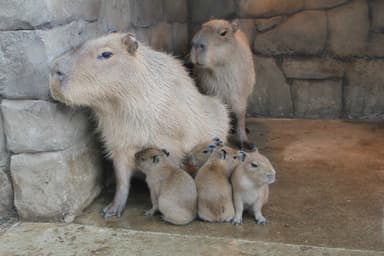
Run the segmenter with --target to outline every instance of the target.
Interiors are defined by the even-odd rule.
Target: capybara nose
[[[197,50],[202,50],[206,49],[206,44],[203,42],[195,41],[197,42],[192,42],[192,47]]]
[[[271,182],[273,182],[275,179],[275,174],[267,174],[267,179]]]
[[[63,81],[65,76],[64,73],[59,70],[55,70],[57,71],[54,71],[54,75],[56,76],[59,81]]]

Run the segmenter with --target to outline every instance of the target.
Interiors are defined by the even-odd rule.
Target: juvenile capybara
[[[164,220],[176,225],[184,225],[189,223],[196,217],[197,201],[197,191],[193,178],[180,168],[175,166],[168,158],[170,153],[165,150],[161,150],[153,148],[147,148],[135,154],[136,165],[146,176],[146,181],[150,190],[152,204],[152,208],[144,213],[148,216],[152,216],[158,211],[161,213]]]
[[[269,195],[269,187],[268,185],[274,182],[276,173],[269,160],[264,156],[258,152],[253,152],[248,155],[245,161],[239,165],[234,171],[231,178],[235,211],[235,216],[232,223],[237,225],[242,223],[242,217],[244,208],[253,212],[255,220],[257,224],[266,224],[267,220],[262,213],[262,206],[267,203]]]
[[[246,130],[246,112],[248,97],[252,93],[255,82],[255,75],[253,57],[246,35],[239,29],[236,22],[231,23],[225,20],[218,20],[214,19],[203,24],[201,28],[192,39],[192,48],[190,54],[191,61],[193,64],[193,72],[199,88],[202,93],[209,95],[216,95],[225,103],[229,106],[231,112],[233,128],[235,133],[234,144],[247,151],[256,151],[256,145],[249,141]]]
[[[198,215],[200,219],[210,222],[230,222],[234,216],[234,210],[231,185],[229,180],[232,172],[240,162],[244,160],[245,154],[243,151],[238,151],[229,147],[225,146],[223,147],[219,147],[213,152],[208,160],[197,173],[195,180],[198,193]]]
[[[206,162],[209,158],[211,154],[215,151],[217,147],[224,146],[224,142],[219,138],[215,138],[210,141],[196,145],[184,158],[183,161],[183,166],[186,172],[190,174],[193,178],[194,177],[196,176],[197,172]]]
[[[218,99],[200,94],[193,82],[179,61],[164,53],[158,52],[138,42],[132,34],[115,33],[87,42],[77,49],[67,53],[57,59],[51,67],[50,84],[51,93],[54,98],[69,105],[87,106],[93,109],[98,123],[98,129],[105,144],[106,150],[113,161],[116,181],[116,190],[113,201],[103,209],[104,217],[119,216],[124,208],[129,191],[131,177],[135,168],[134,154],[146,147],[166,148],[173,153],[173,157],[180,162],[184,155],[198,144],[209,140],[215,137],[226,138],[229,128],[229,118],[225,105]]]

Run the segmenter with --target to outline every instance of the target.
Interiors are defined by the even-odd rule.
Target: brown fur
[[[232,113],[235,134],[236,134],[234,141],[236,145],[246,150],[252,151],[256,150],[256,146],[248,140],[245,121],[248,96],[252,93],[255,82],[255,75],[253,57],[245,34],[239,29],[236,23],[230,23],[224,20],[210,20],[202,25],[201,29],[194,37],[192,41],[191,60],[194,65],[194,73],[196,77],[198,86],[203,93],[209,95],[217,95],[222,101],[228,105]]]
[[[107,152],[114,162],[116,182],[116,190],[113,202],[104,209],[104,217],[119,216],[124,208],[129,191],[130,181],[134,168],[134,156],[136,152],[146,147],[165,147],[173,153],[173,158],[180,162],[183,156],[198,144],[209,140],[214,137],[219,137],[225,140],[229,129],[229,119],[225,106],[217,99],[200,94],[180,62],[167,54],[155,51],[148,47],[141,44],[130,34],[121,34],[115,33],[87,42],[79,48],[63,55],[56,60],[51,70],[50,88],[54,98],[69,105],[88,106],[94,110],[98,123],[98,128],[105,143]]]
[[[235,212],[235,216],[233,220],[234,224],[242,224],[242,216],[244,208],[248,209],[253,213],[257,224],[266,224],[267,220],[262,213],[262,206],[267,203],[269,194],[269,189],[268,185],[275,181],[275,171],[269,160],[264,156],[258,152],[254,152],[248,155],[245,161],[238,166],[233,173],[231,179],[234,200]]]
[[[243,152],[240,152],[229,147],[218,147],[208,160],[198,172],[195,180],[198,193],[198,216],[203,220],[211,222],[230,222],[234,216],[234,210],[232,198],[232,189],[229,180],[233,170],[240,162],[241,156]]]
[[[191,177],[181,169],[172,164],[167,155],[164,151],[157,149],[145,149],[145,150],[138,152],[135,156],[137,166],[146,176],[146,181],[150,190],[152,204],[152,208],[145,213],[146,215],[153,216],[157,210],[162,213],[164,220],[176,225],[185,225],[192,221],[196,216],[197,191],[193,178]]]

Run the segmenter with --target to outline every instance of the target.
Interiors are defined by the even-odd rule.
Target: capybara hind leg
[[[133,173],[133,168],[124,164],[115,162],[115,168],[114,168],[116,183],[116,189],[113,201],[109,205],[105,207],[102,211],[104,218],[115,216],[120,217],[123,210],[124,210],[126,202],[128,197],[131,177]]]
[[[235,138],[234,142],[237,147],[246,151],[256,151],[257,149],[256,145],[248,140],[247,132],[246,131],[246,121],[245,112],[243,113],[235,113],[232,115],[233,119],[234,128],[235,134]]]

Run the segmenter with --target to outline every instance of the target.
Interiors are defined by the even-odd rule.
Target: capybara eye
[[[233,159],[237,159],[237,156],[234,156]]]
[[[112,52],[106,51],[108,52],[103,52],[96,58],[99,59],[109,59],[113,54]]]
[[[207,150],[204,150],[203,153],[206,154],[210,151]]]
[[[224,36],[223,37],[227,34],[227,31],[225,30],[221,32],[220,31],[220,36]]]
[[[252,162],[251,165],[252,167],[257,168],[258,166],[258,164],[254,162]]]

